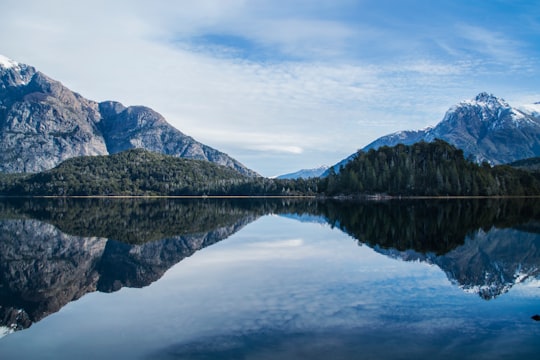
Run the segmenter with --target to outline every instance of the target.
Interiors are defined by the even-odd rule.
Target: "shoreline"
[[[378,201],[401,200],[457,200],[480,199],[540,199],[540,195],[501,195],[483,196],[479,195],[429,196],[414,195],[410,196],[377,194],[371,195],[328,196],[308,195],[211,195],[213,196],[205,195],[79,195],[67,196],[45,195],[0,195],[0,199],[198,199],[202,200],[209,199],[294,199],[325,200],[350,201]]]

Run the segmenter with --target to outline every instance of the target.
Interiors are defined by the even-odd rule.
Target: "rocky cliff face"
[[[99,155],[107,153],[106,144],[97,127],[101,118],[97,104],[85,99],[79,95],[70,91],[59,83],[38,72],[34,68],[24,65],[13,66],[7,69],[0,64],[0,171],[9,172],[36,172],[54,167],[60,162],[73,156]]]
[[[226,154],[198,142],[173,127],[159,114],[151,109],[141,106],[125,107],[119,103],[110,101],[101,103],[88,100],[38,71],[32,67],[1,57],[0,62],[0,172],[37,172],[51,168],[66,159],[77,156],[106,155],[134,148],[141,148],[165,154],[194,159],[206,160],[230,167],[247,176],[257,176],[257,174]]]
[[[108,152],[112,154],[134,148],[142,148],[156,152],[185,158],[210,161],[225,166],[230,167],[247,176],[258,176],[255,172],[251,171],[234,159],[223,153],[196,141],[192,137],[187,136],[168,124],[160,114],[147,107],[139,106],[125,107],[120,103],[109,101],[99,103],[99,110],[102,117],[99,127],[104,137]]]

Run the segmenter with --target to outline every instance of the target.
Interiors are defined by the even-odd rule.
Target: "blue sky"
[[[451,105],[485,91],[506,99],[512,106],[540,101],[540,7],[536,1],[461,0],[447,1],[334,0],[310,1],[233,0],[163,1],[60,1],[4,0],[1,14],[0,53],[17,61],[30,64],[88,98],[98,101],[113,99],[128,105],[147,105],[161,113],[178,129],[200,141],[226,152],[263,175],[271,176],[324,164],[331,165],[384,134],[405,129],[416,129],[436,124]]]

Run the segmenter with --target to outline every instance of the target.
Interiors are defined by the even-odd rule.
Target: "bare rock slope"
[[[110,101],[99,103],[85,98],[38,71],[33,67],[10,60],[0,55],[0,171],[13,173],[22,172],[37,172],[50,169],[66,159],[78,156],[107,155],[134,148],[142,148],[152,151],[185,158],[204,160],[230,167],[247,176],[259,175],[226,154],[201,143],[186,135],[169,124],[160,114],[149,108],[142,106],[126,107],[117,102]]]

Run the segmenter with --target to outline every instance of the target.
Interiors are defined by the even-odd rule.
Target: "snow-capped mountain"
[[[384,146],[393,146],[401,143],[409,145],[422,140],[429,142],[435,139],[441,139],[463,150],[466,157],[470,157],[477,162],[487,161],[491,164],[501,164],[532,157],[540,156],[540,102],[519,108],[510,106],[505,100],[484,92],[477,95],[474,99],[463,101],[451,107],[446,113],[444,117],[436,126],[418,130],[399,131],[382,137],[365,146],[362,150],[366,151]],[[334,166],[336,171],[353,158],[355,153]]]
[[[30,66],[0,56],[0,172],[36,172],[52,168],[68,158],[79,156],[106,155],[134,148],[142,148],[152,151],[175,156],[209,161],[232,168],[245,175],[258,176],[257,174],[226,154],[196,141],[173,127],[158,113],[144,106],[136,106],[126,107],[119,103],[111,101],[99,103],[89,100],[74,92]]]
[[[329,167],[324,165],[319,167],[311,169],[303,169],[296,172],[285,174],[276,177],[279,179],[305,179],[317,177],[321,176]]]

